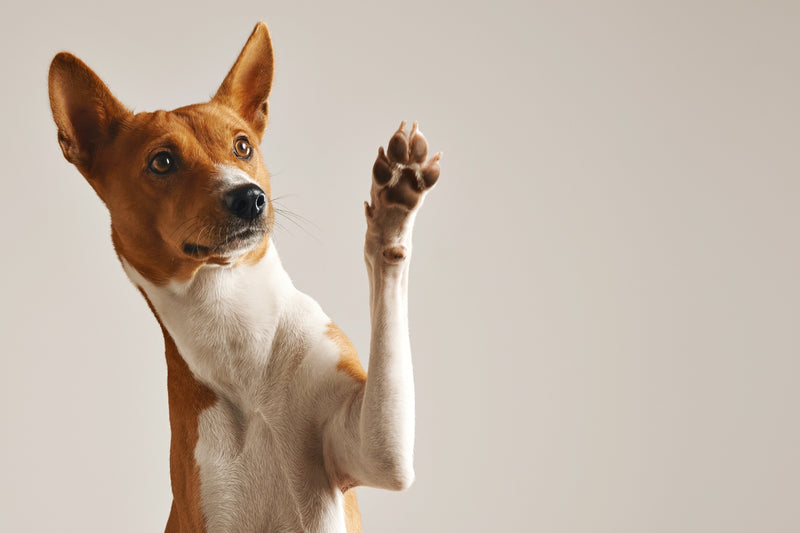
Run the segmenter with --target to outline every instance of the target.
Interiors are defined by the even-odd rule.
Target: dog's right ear
[[[112,94],[96,74],[78,58],[65,52],[56,55],[51,64],[49,72],[49,96],[53,117],[58,128],[58,141],[65,158],[76,166],[87,179],[100,142],[111,134],[114,127],[131,114]]]
[[[255,27],[239,56],[218,90],[213,100],[228,106],[239,114],[251,126],[258,138],[259,144],[267,123],[268,108],[267,99],[271,89],[273,73],[273,53],[271,41],[267,25],[260,21]]]

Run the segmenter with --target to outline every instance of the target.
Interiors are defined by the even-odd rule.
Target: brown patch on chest
[[[170,460],[170,473],[173,497],[173,502],[165,533],[206,532],[206,524],[201,505],[199,467],[195,461],[194,453],[199,437],[198,423],[200,414],[216,403],[217,397],[209,388],[197,381],[183,358],[180,354],[174,341],[165,328],[146,295],[140,290],[160,325],[164,337],[168,376],[168,396],[171,433]]]
[[[355,490],[350,490],[344,492],[344,504],[346,529],[347,533],[362,533],[362,525]]]
[[[174,501],[173,510],[177,516],[178,528],[173,531],[187,531],[198,532],[205,531],[205,520],[201,507],[199,467],[195,461],[194,453],[199,437],[198,422],[201,412],[215,404],[217,399],[213,392],[195,379],[168,333],[164,332],[168,373],[168,389],[171,432],[170,467]]]
[[[367,375],[361,363],[357,353],[351,342],[348,338],[337,325],[332,322],[327,327],[326,335],[337,345],[340,353],[339,360],[337,364],[337,370],[345,373],[362,383],[366,382]]]

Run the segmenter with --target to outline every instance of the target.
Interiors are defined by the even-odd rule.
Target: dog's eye
[[[246,160],[250,158],[252,154],[252,147],[248,141],[245,137],[240,137],[235,140],[234,145],[234,152],[237,157],[241,159]]]
[[[161,175],[166,174],[174,170],[175,165],[174,160],[170,153],[166,152],[160,152],[152,158],[149,165],[149,169],[153,172]]]

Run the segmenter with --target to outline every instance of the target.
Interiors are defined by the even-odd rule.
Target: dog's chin
[[[248,228],[234,233],[213,249],[213,256],[230,257],[245,254],[258,246],[266,235],[266,230],[262,228]]]
[[[182,247],[182,252],[186,255],[194,259],[204,260],[205,259],[213,259],[213,262],[224,262],[228,260],[247,253],[256,248],[268,234],[268,229],[260,227],[249,227],[236,230],[231,232],[220,241],[214,245],[210,246],[192,243],[184,243]]]

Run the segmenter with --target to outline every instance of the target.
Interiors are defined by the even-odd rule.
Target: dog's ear
[[[219,88],[213,100],[231,108],[244,118],[260,138],[264,131],[267,121],[268,109],[267,98],[271,88],[273,73],[273,54],[271,41],[266,24],[259,22],[256,26],[235,63]]]
[[[58,140],[65,158],[76,166],[87,178],[100,143],[111,135],[120,122],[130,115],[129,111],[118,101],[95,73],[79,59],[71,54],[63,52],[56,55],[51,64],[49,72],[49,95],[52,113],[58,129]]]

